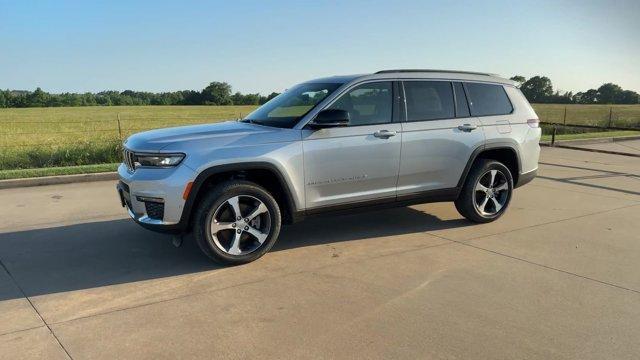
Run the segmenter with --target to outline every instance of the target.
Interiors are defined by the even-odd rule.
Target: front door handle
[[[380,130],[378,131],[376,131],[373,135],[378,138],[381,138],[386,139],[396,135],[397,133],[396,131]]]
[[[459,126],[458,125],[458,129],[465,132],[470,132],[478,128],[478,126],[477,125],[465,124],[464,124]]]

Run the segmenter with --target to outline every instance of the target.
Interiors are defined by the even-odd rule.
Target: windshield
[[[342,85],[342,83],[304,83],[299,84],[277,96],[245,117],[243,120],[263,125],[285,128],[291,128],[297,124],[300,119],[310,111],[320,102]]]

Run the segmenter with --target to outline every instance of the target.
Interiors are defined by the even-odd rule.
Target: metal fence
[[[239,118],[249,110],[230,108],[215,110],[215,114],[181,114],[161,115],[151,113],[140,116],[123,115],[114,113],[100,114],[92,118],[90,111],[85,118],[74,113],[67,119],[56,116],[50,119],[42,119],[22,115],[8,119],[0,117],[0,170],[6,170],[112,163],[119,162],[121,157],[121,143],[131,134],[142,131],[174,126],[193,125],[218,122],[225,119]]]
[[[640,129],[640,106],[636,105],[581,105],[569,104],[565,105],[559,104],[532,104],[542,122],[553,124],[597,126],[599,128],[623,128]]]
[[[137,132],[174,126],[193,125],[218,122],[222,120],[211,116],[201,115],[193,115],[177,117],[155,117],[151,118],[141,117],[132,117],[122,118],[119,113],[111,119],[72,121],[65,121],[13,120],[0,122],[0,148],[10,148],[52,146],[58,146],[86,141],[122,141],[130,135]],[[233,118],[240,118],[243,114],[238,112]]]

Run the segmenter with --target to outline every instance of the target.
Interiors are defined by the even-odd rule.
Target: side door
[[[403,132],[401,165],[398,182],[398,197],[418,195],[428,191],[455,188],[473,151],[484,143],[485,138],[478,119],[471,116],[463,85],[459,82],[442,80],[408,80],[402,82],[406,119],[402,124]]]
[[[398,121],[399,107],[399,98],[396,84],[391,81],[375,81],[359,84],[348,90],[324,109],[340,109],[349,112],[350,121],[348,126],[317,129],[307,128],[302,131],[303,141],[306,206],[308,210],[376,200],[383,201],[395,201],[397,181],[400,163],[401,137],[401,126]]]

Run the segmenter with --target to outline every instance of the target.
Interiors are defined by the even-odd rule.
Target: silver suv
[[[124,163],[120,165],[118,190],[122,203],[136,222],[148,229],[179,234],[191,231],[203,252],[213,260],[227,264],[246,263],[259,258],[274,245],[283,223],[291,223],[310,215],[332,211],[349,211],[382,206],[402,206],[426,202],[453,201],[460,214],[472,221],[480,223],[494,221],[506,211],[514,188],[533,180],[538,166],[540,130],[537,115],[513,82],[490,74],[453,71],[417,70],[389,70],[365,75],[337,76],[309,81],[290,88],[241,120],[155,130],[132,135],[124,143]]]

